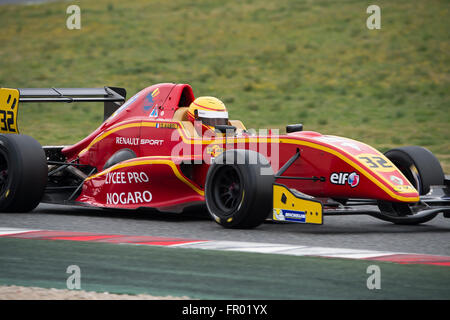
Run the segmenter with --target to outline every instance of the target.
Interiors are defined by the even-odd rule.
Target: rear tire
[[[113,166],[121,162],[131,159],[136,158],[136,154],[131,149],[125,148],[126,149],[121,149],[114,153],[106,162],[103,167],[103,171],[104,170]]]
[[[274,181],[273,171],[267,159],[257,152],[249,150],[229,150],[218,156],[210,167],[207,175],[205,189],[205,195],[208,211],[213,219],[219,224],[226,228],[241,228],[246,229],[256,227],[263,223],[272,210],[272,185]]]
[[[47,181],[48,169],[45,153],[40,144],[34,139],[25,135],[6,135],[0,134],[0,212],[27,212],[32,210],[38,205],[42,198]]]

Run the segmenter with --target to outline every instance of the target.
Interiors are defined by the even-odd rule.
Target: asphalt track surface
[[[0,214],[0,227],[51,230],[57,230],[114,234],[156,236],[208,240],[223,240],[260,242],[278,244],[291,244],[309,246],[344,248],[427,254],[450,256],[450,218],[444,218],[442,214],[425,224],[414,226],[395,225],[366,215],[333,217],[325,216],[323,225],[265,223],[257,228],[250,230],[243,230],[225,229],[212,221],[206,216],[197,212],[190,214],[159,213],[144,211],[107,210],[41,204],[33,212],[24,214],[12,214],[4,213]]]
[[[197,299],[243,299],[264,300],[281,299],[286,300],[317,299],[450,299],[450,280],[448,267],[421,265],[402,265],[376,261],[376,265],[380,268],[381,284],[379,290],[368,290],[367,285],[367,268],[375,262],[348,259],[301,257],[282,255],[176,248],[158,247],[85,242],[12,239],[2,238],[0,242],[0,283],[61,289],[65,288],[68,275],[65,271],[69,265],[78,265],[81,271],[81,289],[87,291],[105,291],[113,293],[149,294],[157,296],[169,295]]]
[[[450,299],[450,272],[448,266],[414,265],[402,265],[388,262],[318,257],[305,257],[282,255],[151,246],[124,245],[105,243],[0,238],[0,284],[65,289],[67,276],[66,270],[69,265],[78,265],[81,270],[81,290],[117,293],[183,296],[196,299],[399,299]],[[398,226],[367,216],[326,217],[323,226],[266,223],[253,230],[226,230],[198,212],[187,214],[173,214],[142,211],[107,210],[41,204],[34,212],[25,214],[0,213],[0,227],[48,230],[59,230],[110,234],[141,235],[209,240],[227,240],[375,250],[443,255],[450,255],[450,220],[440,216],[422,226]],[[366,283],[368,278],[367,267],[374,264],[380,267],[382,276],[381,290],[368,290]]]

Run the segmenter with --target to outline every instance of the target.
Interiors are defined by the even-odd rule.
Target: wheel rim
[[[393,217],[406,218],[413,216],[416,212],[417,203],[412,204],[406,203],[401,203],[380,201],[381,206],[380,209],[382,209],[383,213]],[[418,192],[420,195],[422,192],[422,185],[419,173],[417,169],[414,164],[402,163],[396,161],[392,161],[395,165],[413,186]]]
[[[418,212],[420,207],[419,203],[401,203],[385,201],[380,201],[378,202],[381,214],[391,218],[402,219],[408,220],[415,217],[413,216]],[[418,192],[420,194],[422,194],[422,184],[419,173],[417,169],[414,164],[406,161],[402,161],[397,159],[390,159],[394,164],[407,179],[411,184]]]
[[[216,174],[215,178],[213,182],[213,188],[212,192],[215,205],[226,215],[233,213],[240,205],[242,200],[243,188],[242,181],[240,176],[238,172],[234,167],[230,166],[225,166],[220,168]]]
[[[394,161],[393,162],[394,164],[401,172],[419,193],[420,194],[422,194],[422,184],[419,173],[417,169],[414,164],[399,163]]]
[[[409,171],[412,177],[413,181],[410,180],[410,181],[419,193],[420,194],[422,194],[422,184],[419,173],[417,169],[414,165],[412,165],[409,167]]]

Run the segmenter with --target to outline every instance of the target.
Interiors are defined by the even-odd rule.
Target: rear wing
[[[126,91],[124,88],[112,87],[106,87],[102,88],[22,88],[14,89],[0,88],[0,133],[18,133],[17,124],[17,113],[19,103],[40,102],[63,102],[67,103],[80,102],[104,102],[104,120],[114,113],[126,100]]]

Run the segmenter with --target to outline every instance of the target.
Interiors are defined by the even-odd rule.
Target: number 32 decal
[[[0,133],[10,133],[15,134],[19,133],[17,126],[17,117],[19,102],[19,91],[16,89],[0,88]]]
[[[376,171],[383,172],[387,172],[394,171],[395,167],[389,159],[382,155],[366,154],[360,154],[362,155],[358,155],[358,159],[364,164],[368,167]]]
[[[0,130],[2,131],[6,131],[12,133],[16,133],[16,130],[14,124],[14,113],[11,111],[0,110]]]

